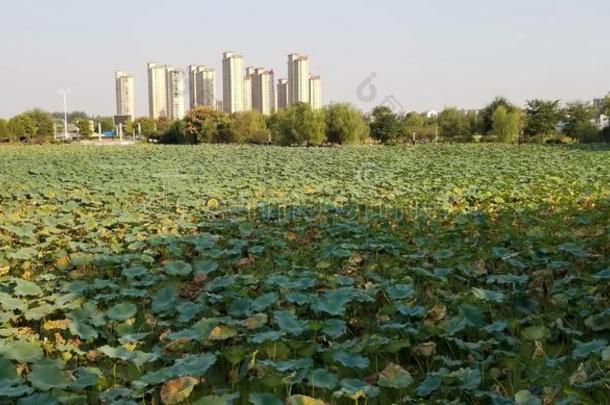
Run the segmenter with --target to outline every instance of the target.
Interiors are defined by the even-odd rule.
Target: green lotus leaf
[[[384,387],[398,389],[406,388],[413,383],[413,379],[409,372],[404,369],[400,366],[390,362],[380,374],[378,382],[378,386]]]
[[[339,396],[343,396],[348,397],[356,401],[360,398],[373,398],[378,396],[380,392],[379,388],[368,384],[366,382],[356,379],[343,379],[340,383],[340,389],[333,394]]]
[[[311,386],[318,388],[326,389],[331,390],[337,386],[339,382],[339,377],[325,369],[316,369],[309,374],[307,378]]]
[[[416,395],[423,397],[427,397],[440,388],[442,383],[442,378],[438,375],[428,375],[421,384],[417,387],[415,391]]]
[[[575,349],[573,350],[572,357],[577,360],[581,360],[587,358],[593,354],[599,355],[603,349],[607,346],[608,342],[602,339],[598,339],[589,342],[581,343],[577,343]]]
[[[63,389],[68,387],[72,381],[66,372],[54,362],[44,362],[35,365],[27,377],[31,384],[36,388],[43,391],[47,391],[56,388]]]
[[[296,317],[293,313],[286,311],[275,311],[273,315],[274,320],[278,325],[281,331],[295,336],[299,335],[306,331],[306,327],[304,323]]]
[[[16,285],[14,289],[14,294],[18,296],[25,296],[29,297],[34,296],[40,296],[43,292],[41,288],[36,284],[32,282],[24,280],[18,279],[16,281]]]
[[[272,394],[266,393],[250,393],[249,399],[249,403],[255,405],[284,405],[284,401],[283,401],[278,397]]]
[[[20,397],[24,395],[28,395],[34,392],[33,388],[23,384],[18,380],[0,379],[0,397]]]
[[[39,343],[23,341],[13,341],[6,345],[3,351],[3,356],[7,359],[16,361],[20,363],[32,363],[42,359],[44,355],[43,350]]]
[[[540,325],[536,325],[525,328],[521,333],[523,338],[529,341],[544,341],[548,338],[550,334],[549,330],[545,327]]]
[[[193,271],[193,267],[189,264],[185,262],[181,261],[175,261],[166,264],[164,267],[164,272],[171,276],[185,276],[190,275]]]
[[[475,287],[473,287],[471,291],[476,298],[482,300],[496,303],[500,303],[504,301],[505,297],[504,293],[497,291],[488,290]]]
[[[333,354],[333,360],[339,363],[345,367],[350,368],[367,369],[370,363],[369,359],[363,356],[354,353],[350,353],[342,351],[338,351]]]
[[[527,390],[521,390],[515,394],[515,402],[514,400],[515,405],[541,405],[542,403],[538,397],[537,397],[529,391]]]
[[[129,319],[134,317],[137,312],[137,305],[129,302],[124,302],[115,305],[109,309],[106,313],[106,315],[109,319],[117,321],[125,321]]]
[[[394,300],[402,300],[410,298],[415,294],[413,287],[409,284],[398,284],[390,286],[387,290],[387,293],[390,298]]]

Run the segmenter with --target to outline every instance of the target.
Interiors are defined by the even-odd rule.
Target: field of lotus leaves
[[[106,147],[68,145],[35,147],[19,146],[0,147],[0,404],[37,404],[310,404],[470,403],[475,404],[610,404],[610,148],[600,147],[457,145],[402,147],[288,148],[243,146],[152,146]]]

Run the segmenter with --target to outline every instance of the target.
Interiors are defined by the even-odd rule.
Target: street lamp
[[[67,94],[71,93],[70,92],[70,89],[60,89],[58,93],[63,94],[64,112],[64,139],[67,140],[68,138],[68,134],[67,113]]]

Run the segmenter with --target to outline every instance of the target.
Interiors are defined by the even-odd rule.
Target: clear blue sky
[[[137,115],[147,114],[146,62],[153,61],[185,67],[189,64],[205,64],[220,69],[221,52],[234,49],[244,55],[247,64],[274,67],[279,76],[284,76],[286,55],[291,51],[310,54],[312,72],[322,75],[324,101],[348,101],[366,109],[392,95],[408,110],[440,109],[451,104],[469,109],[480,107],[496,95],[505,95],[519,104],[530,98],[590,99],[610,92],[610,0],[435,0],[368,0],[311,0],[298,7],[290,1],[114,0],[1,0],[0,5],[0,117],[7,117],[35,106],[50,110],[62,110],[59,88],[70,87],[69,108],[102,114],[114,114],[114,70],[123,69],[135,74]],[[373,71],[377,74],[373,82],[379,94],[372,102],[358,100],[357,88]],[[221,75],[218,75],[218,96],[221,92]]]

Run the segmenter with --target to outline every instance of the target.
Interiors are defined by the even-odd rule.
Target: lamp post
[[[58,93],[63,94],[64,112],[64,139],[67,140],[68,138],[68,134],[67,113],[67,96],[70,92],[70,90],[68,89],[60,89]]]

